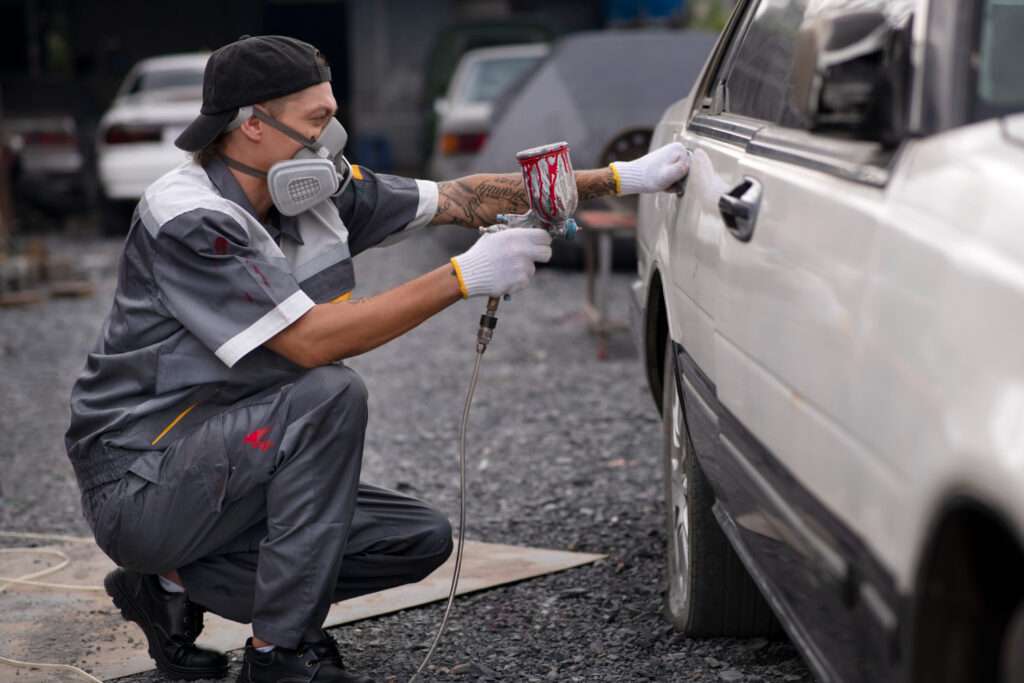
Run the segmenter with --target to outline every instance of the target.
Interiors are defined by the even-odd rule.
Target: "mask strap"
[[[261,109],[253,107],[252,117],[253,116],[274,128],[293,140],[314,151],[317,151],[318,147],[316,138],[310,138],[302,135],[290,127],[282,123]]]
[[[341,161],[344,165],[346,169],[346,173],[344,173],[343,181],[340,184],[339,189],[331,196],[340,196],[344,191],[353,179],[352,167],[349,161],[343,155],[339,155]]]
[[[227,166],[245,174],[260,178],[267,178],[267,173],[238,161],[223,154],[219,154]]]

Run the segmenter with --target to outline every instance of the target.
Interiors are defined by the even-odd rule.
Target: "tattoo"
[[[577,183],[580,202],[587,200],[616,194],[614,175],[610,168],[607,168],[598,170],[586,172],[577,173]]]
[[[438,207],[434,218],[431,223],[437,225],[456,224],[471,228],[492,225],[499,214],[524,214],[529,208],[529,202],[519,174],[501,174],[497,175],[477,175],[439,183],[438,188]],[[616,194],[614,176],[609,168],[576,172],[576,178],[580,201]]]
[[[508,175],[478,175],[440,183],[439,188],[438,209],[433,224],[457,224],[469,227],[476,227],[494,224],[498,213],[520,213],[527,210],[528,202],[519,175]]]

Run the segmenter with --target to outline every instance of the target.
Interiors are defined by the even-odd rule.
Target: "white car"
[[[124,80],[110,108],[101,119],[97,135],[97,155],[100,185],[104,200],[135,203],[149,184],[185,160],[187,154],[173,145],[175,138],[199,113],[201,107],[203,74],[208,54],[197,53],[163,56],[143,60],[134,66]]]
[[[466,174],[473,156],[483,147],[491,127],[494,102],[509,88],[531,71],[548,55],[550,48],[546,43],[519,44],[469,50],[463,55],[454,73],[446,96],[436,101],[434,107],[439,119],[434,149],[429,165],[430,177],[441,180],[455,178]]]
[[[695,154],[685,189],[641,198],[638,231],[639,277],[633,288],[637,328],[650,385],[663,417],[668,547],[666,608],[677,628],[694,635],[750,635],[784,627],[819,680],[838,682],[1019,683],[1024,680],[1024,351],[1024,187],[1024,4],[1017,0],[740,0],[693,90],[664,113],[651,146],[678,140]]]

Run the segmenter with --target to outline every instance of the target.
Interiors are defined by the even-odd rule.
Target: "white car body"
[[[633,287],[639,332],[653,386],[659,373],[659,315],[673,346],[685,402],[708,414],[718,442],[711,456],[696,450],[733,529],[727,536],[818,677],[823,680],[869,680],[840,663],[824,632],[830,623],[868,658],[876,653],[859,624],[870,623],[885,641],[905,649],[875,670],[879,680],[919,680],[911,659],[921,647],[921,615],[937,537],[958,511],[969,508],[991,519],[1009,548],[1024,548],[1024,355],[1017,349],[1024,325],[1024,113],[961,123],[906,137],[888,164],[849,163],[868,146],[720,112],[709,113],[705,78],[666,112],[655,132],[652,148],[675,140],[708,156],[695,156],[684,194],[662,193],[641,197],[638,228],[638,279]],[[786,585],[798,585],[797,570],[787,579],[754,549],[758,536],[793,550],[794,564],[824,586],[833,580],[859,606],[833,612],[823,601],[812,609]],[[739,241],[724,225],[718,200],[747,177],[761,183],[760,206],[749,242]],[[956,0],[914,1],[912,127],[923,129],[923,68],[929,15],[954,11]],[[742,473],[743,483],[711,474],[720,469]],[[695,374],[711,389],[697,390]]]
[[[466,174],[476,150],[451,150],[444,147],[445,138],[451,136],[466,136],[477,137],[481,146],[491,128],[494,102],[513,84],[530,71],[549,54],[550,48],[545,42],[474,49],[466,52],[461,59],[454,73],[446,96],[434,104],[439,117],[433,153],[429,163],[429,174],[436,179],[452,179]]]
[[[106,198],[116,200],[137,200],[151,183],[186,159],[186,153],[174,146],[175,137],[199,114],[202,101],[201,85],[203,72],[208,54],[183,54],[151,58],[138,63],[128,74],[111,107],[102,118],[98,129],[97,152],[99,176],[102,192]],[[129,93],[138,79],[155,73],[172,71],[196,75],[196,85],[150,89]],[[159,128],[158,139],[110,144],[105,141],[109,129],[119,126]]]

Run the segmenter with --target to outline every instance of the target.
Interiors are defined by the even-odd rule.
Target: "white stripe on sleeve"
[[[229,367],[233,366],[237,361],[284,329],[316,305],[304,291],[298,290],[247,328],[224,343],[215,352],[216,356]]]
[[[415,181],[419,194],[417,209],[416,214],[414,218],[405,229],[406,231],[425,226],[436,215],[439,195],[437,183],[433,181],[416,179]]]

